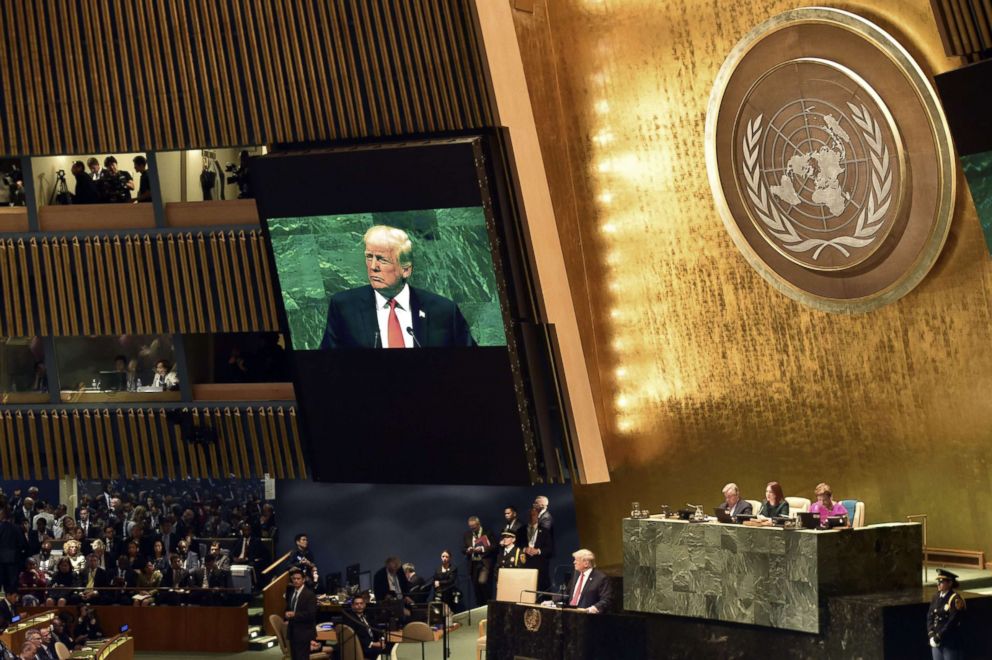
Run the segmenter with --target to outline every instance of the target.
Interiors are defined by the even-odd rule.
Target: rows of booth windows
[[[85,154],[38,157],[30,159],[35,206],[150,202],[159,194],[164,203],[177,202],[243,199],[252,197],[248,175],[249,158],[265,153],[264,147],[254,146],[163,152],[156,152],[153,159],[146,153]],[[29,203],[24,162],[16,158],[0,158],[0,206],[25,206]]]
[[[193,384],[283,383],[290,380],[287,358],[283,336],[277,333],[183,334],[181,341],[175,335],[136,335],[69,337],[57,337],[48,342],[39,337],[0,337],[0,390],[6,403],[47,403],[52,402],[56,389],[61,402],[142,401],[180,401],[183,381]]]

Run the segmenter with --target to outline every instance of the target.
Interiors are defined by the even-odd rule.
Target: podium
[[[641,658],[645,644],[645,630],[641,617],[618,614],[589,614],[580,610],[549,608],[536,605],[490,601],[487,616],[487,660],[573,660],[585,658]]]

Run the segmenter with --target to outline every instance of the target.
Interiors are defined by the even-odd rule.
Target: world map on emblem
[[[738,123],[738,167],[741,190],[755,224],[766,241],[789,258],[813,270],[840,270],[861,264],[882,246],[894,223],[901,165],[898,161],[897,130],[890,123],[888,110],[858,83],[857,77],[828,62],[795,60],[773,69],[752,89]]]

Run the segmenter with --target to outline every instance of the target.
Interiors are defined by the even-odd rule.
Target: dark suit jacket
[[[5,598],[0,598],[0,615],[9,623],[13,617],[17,615],[17,607],[13,605]]]
[[[316,639],[316,632],[315,628],[316,622],[317,602],[315,593],[308,587],[304,586],[300,593],[296,608],[294,617],[287,620],[288,624],[287,628],[289,639],[296,641],[303,639],[310,640]],[[294,590],[292,588],[287,592],[286,611],[289,611],[289,607]]]
[[[384,566],[376,572],[373,578],[373,591],[376,597],[377,602],[382,602],[387,596],[390,590],[385,566]],[[401,598],[410,593],[410,586],[404,572],[401,570],[397,572],[397,576],[401,589],[403,593],[396,595]]]
[[[381,636],[378,630],[373,629],[366,618],[366,622],[370,625],[363,625],[361,621],[349,610],[345,610],[343,613],[344,624],[350,627],[355,632],[366,658],[375,658],[384,652],[382,649],[369,649],[371,642],[380,640]]]
[[[94,577],[94,587],[101,588],[110,586],[110,578],[108,572],[104,569],[97,567]],[[80,574],[80,586],[85,587],[89,578],[89,570],[88,568]]]
[[[376,299],[371,285],[340,292],[332,296],[329,303],[326,327],[320,349],[341,348],[377,348],[382,346],[384,339],[380,334],[376,311]],[[410,287],[410,301],[413,335],[419,347],[452,347],[476,345],[468,326],[456,303],[449,299],[422,289]]]
[[[546,561],[554,554],[554,539],[550,532],[538,524],[534,547],[541,551],[540,557]],[[526,548],[529,544],[529,537],[530,531],[529,526],[525,526],[521,532],[521,547]]]
[[[593,568],[586,582],[583,586],[577,607],[586,608],[594,606],[601,612],[607,611],[612,604],[613,597],[611,585],[605,573],[597,569]],[[566,604],[570,601],[576,585],[577,579],[580,574],[576,572],[572,576],[567,587]]]
[[[20,529],[9,521],[4,521],[0,523],[0,564],[11,564],[16,565],[18,569],[23,567],[21,559],[23,555],[24,538]]]
[[[750,502],[741,498],[735,506],[733,511],[729,511],[725,500],[718,508],[728,511],[728,514],[733,515],[753,515],[753,508]]]

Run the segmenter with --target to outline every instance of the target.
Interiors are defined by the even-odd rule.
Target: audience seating
[[[402,637],[404,642],[413,641],[420,642],[422,650],[422,660],[425,656],[425,643],[436,641],[431,627],[427,623],[419,621],[414,621],[405,625],[402,630]]]
[[[339,660],[364,660],[364,652],[357,636],[351,627],[344,625],[340,625],[340,636],[338,644],[339,650]]]
[[[476,660],[485,660],[486,652],[487,626],[487,619],[482,619],[479,623],[478,630],[479,628],[479,636],[477,641],[476,654]]]
[[[848,499],[846,500],[842,500],[841,503],[848,512],[849,521],[852,527],[859,528],[864,526],[865,508],[864,502],[858,500]]]
[[[757,500],[752,500],[748,499],[747,502],[751,504],[752,508],[753,515],[758,515],[761,508],[761,502]]]
[[[71,653],[67,646],[61,642],[55,642],[55,649],[57,656],[59,660],[65,660],[70,657]]]

